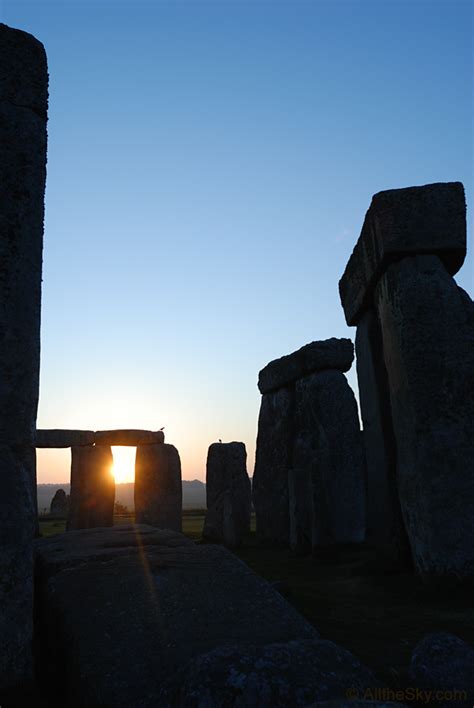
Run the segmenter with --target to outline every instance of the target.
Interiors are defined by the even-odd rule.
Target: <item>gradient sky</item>
[[[204,479],[207,446],[216,439],[245,441],[251,474],[260,397],[256,385],[258,371],[269,361],[316,339],[356,335],[345,322],[336,286],[358,236],[373,192],[438,181],[461,180],[465,185],[469,213],[474,203],[472,172],[472,3],[454,0],[255,1],[238,0],[149,2],[140,1],[4,0],[0,4],[1,21],[34,34],[46,45],[50,74],[49,140],[45,230],[41,381],[38,427],[114,428],[118,427],[161,428],[180,452],[184,479]],[[44,451],[38,454],[38,482],[62,482],[69,478],[68,451]],[[473,294],[473,260],[470,253],[456,280]],[[353,370],[348,379],[357,388]]]

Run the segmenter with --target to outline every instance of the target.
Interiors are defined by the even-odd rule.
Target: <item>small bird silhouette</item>
[[[160,431],[163,431],[165,427],[164,425],[161,429],[160,427]]]
[[[221,443],[222,443],[222,439],[219,439],[218,442]]]

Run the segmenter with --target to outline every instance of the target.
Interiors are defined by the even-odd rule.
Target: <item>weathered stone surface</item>
[[[452,575],[456,577],[472,577],[474,573],[474,477],[472,473],[474,457],[474,306],[464,292],[459,289],[437,256],[418,256],[406,258],[389,266],[377,286],[374,297],[382,332],[384,356],[390,390],[392,416],[397,448],[397,475],[402,511],[417,571],[427,575]]]
[[[60,518],[66,517],[68,513],[69,505],[69,497],[63,489],[58,489],[55,494],[51,502],[50,509],[50,515]]]
[[[95,445],[120,446],[130,446],[132,447],[142,445],[164,443],[164,435],[163,431],[154,431],[125,429],[117,429],[119,430],[99,431],[95,432]]]
[[[264,541],[287,544],[289,537],[288,471],[292,465],[292,455],[294,420],[294,391],[288,387],[271,393],[264,394],[262,398],[258,424],[258,430],[254,474],[252,482],[252,490],[253,502],[256,513],[256,526],[258,538]]]
[[[348,689],[362,692],[376,683],[371,672],[348,652],[329,641],[303,639],[260,646],[248,644],[224,646],[197,657],[184,669],[171,679],[160,700],[160,706],[170,706],[218,708],[226,707],[285,708],[289,706],[306,706],[313,701],[333,697],[343,697]]]
[[[1,68],[0,97],[0,356],[0,453],[2,460],[2,472],[0,480],[0,516],[1,532],[0,555],[0,703],[7,705],[10,692],[16,692],[17,700],[32,675],[31,641],[32,636],[32,543],[35,525],[34,459],[31,454],[36,423],[39,381],[41,283],[46,152],[46,122],[48,82],[46,58],[43,45],[30,35],[0,24],[0,62]]]
[[[247,455],[244,443],[238,442],[229,443],[215,443],[210,446],[208,452],[206,470],[206,488],[207,510],[203,532],[203,537],[207,540],[224,544],[231,548],[237,547],[242,542],[243,536],[250,531],[251,503],[251,486],[246,467],[246,461]]]
[[[410,668],[410,677],[414,686],[431,691],[432,698],[430,704],[447,708],[451,706],[455,708],[463,708],[474,704],[474,648],[456,636],[448,633],[434,633],[424,637],[415,648],[412,657]]]
[[[351,340],[332,338],[327,340],[313,342],[304,346],[291,354],[282,357],[269,363],[259,374],[258,387],[261,393],[268,393],[279,389],[293,383],[300,378],[314,372],[329,369],[335,369],[345,372],[350,369],[354,358],[354,348]]]
[[[113,459],[111,448],[103,446],[82,446],[72,448],[71,479],[71,487],[67,525],[67,530],[83,529],[112,526],[115,497],[115,482],[112,472]]]
[[[359,397],[362,421],[366,460],[367,480],[367,541],[372,545],[377,547],[385,560],[395,566],[406,566],[410,564],[411,556],[407,537],[403,522],[398,494],[396,471],[396,443],[393,430],[389,389],[387,374],[383,358],[383,347],[380,326],[375,311],[371,307],[362,317],[357,327],[356,344],[357,372],[359,387]]]
[[[309,464],[304,464],[300,466],[291,468],[288,473],[289,510],[290,528],[289,540],[291,549],[296,552],[303,555],[311,552],[312,544],[313,511],[312,500],[313,495],[312,474],[313,460],[309,460]],[[305,444],[300,436],[295,444],[298,449],[296,457],[301,459],[303,455],[299,451]],[[304,453],[304,461],[307,462],[307,454],[305,449]]]
[[[36,541],[40,655],[45,660],[40,672],[46,687],[52,684],[63,697],[61,705],[120,707],[140,706],[144,708],[162,705],[157,699],[164,684],[192,660],[225,644],[233,645],[251,641],[256,646],[299,639],[316,639],[317,632],[274,590],[224,547],[212,544],[199,545],[174,532],[139,525],[73,532]]]
[[[82,446],[94,444],[95,435],[94,431],[82,430],[52,429],[40,429],[36,430],[35,448],[65,448]]]
[[[370,304],[373,291],[378,280],[390,263],[404,256],[419,254],[435,254],[439,256],[449,274],[454,275],[463,264],[466,252],[466,210],[463,184],[458,182],[429,184],[424,186],[383,191],[375,195],[367,212],[359,239],[350,258],[339,284],[340,297],[348,325],[355,325]]]
[[[337,543],[358,543],[364,541],[365,531],[365,467],[356,400],[344,374],[339,371],[324,371],[300,379],[296,385],[296,425],[299,430],[306,433],[308,447],[313,450],[306,455],[312,471],[313,494],[314,534],[313,542],[316,546],[318,537]]]
[[[135,480],[134,493],[135,515],[137,523],[147,524],[160,528],[181,531],[182,525],[182,497],[181,466],[178,451],[174,446],[166,444],[147,444],[137,446],[135,469]]]

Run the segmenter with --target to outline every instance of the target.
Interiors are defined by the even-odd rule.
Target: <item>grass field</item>
[[[262,547],[256,542],[253,519],[251,533],[236,554],[258,574],[270,581],[278,581],[288,599],[318,630],[323,638],[332,640],[353,652],[361,661],[373,669],[379,679],[392,688],[400,688],[409,685],[406,673],[412,650],[421,637],[432,631],[447,631],[456,634],[470,643],[474,643],[474,610],[471,591],[459,589],[442,592],[430,590],[411,574],[375,574],[366,570],[374,555],[369,548],[349,547],[342,549],[337,562],[322,563],[309,557],[297,557],[288,550]],[[183,533],[193,540],[200,540],[204,521],[204,511],[183,511]],[[65,521],[40,519],[40,531],[44,537],[65,531]],[[134,522],[133,514],[115,517],[115,524]]]

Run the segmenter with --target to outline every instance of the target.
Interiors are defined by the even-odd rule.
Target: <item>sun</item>
[[[135,470],[135,463],[136,447],[128,447],[112,446],[113,460],[112,473],[114,476],[116,483],[123,483],[134,482]]]

